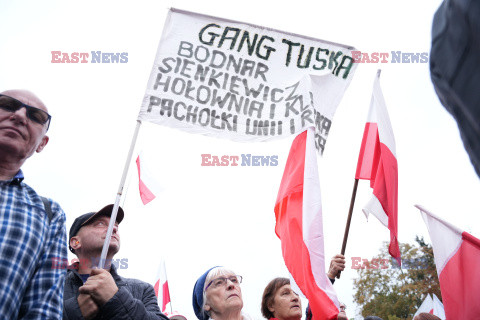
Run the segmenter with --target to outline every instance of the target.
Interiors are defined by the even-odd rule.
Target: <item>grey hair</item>
[[[204,307],[205,307],[206,301],[206,294],[205,287],[209,284],[211,280],[220,275],[226,275],[230,274],[234,275],[237,274],[230,269],[223,267],[216,267],[209,271],[209,272],[206,277],[203,290],[203,302],[202,309],[209,317],[210,319],[210,311],[206,311]]]

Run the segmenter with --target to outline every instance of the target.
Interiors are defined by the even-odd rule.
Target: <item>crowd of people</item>
[[[120,246],[119,226],[125,214],[121,207],[118,211],[103,269],[95,267],[99,262],[112,212],[113,205],[108,205],[98,211],[84,214],[76,218],[70,229],[67,243],[65,214],[57,202],[38,195],[35,190],[23,182],[24,177],[21,168],[25,161],[36,152],[41,152],[49,141],[47,133],[52,118],[44,104],[34,93],[24,90],[10,90],[0,93],[0,218],[2,233],[0,240],[0,313],[6,319],[169,319],[160,311],[152,285],[136,279],[128,279],[121,277],[112,261]],[[226,268],[216,267],[207,271],[195,284],[193,306],[199,320],[249,317],[242,313],[243,302],[240,286],[242,278]],[[283,320],[302,318],[301,301],[291,287],[288,279],[276,278],[267,286],[262,303],[262,312],[265,317]],[[337,272],[345,268],[344,256],[338,255],[332,261],[328,275],[333,283]],[[78,261],[68,266],[57,262],[67,261],[67,248],[78,257]],[[337,319],[346,319],[343,308]]]
[[[2,319],[169,319],[160,311],[152,285],[136,279],[126,279],[119,275],[115,266],[111,261],[120,248],[119,226],[126,212],[119,208],[105,262],[104,268],[96,268],[100,258],[114,205],[108,205],[96,212],[90,212],[77,217],[70,228],[67,242],[65,213],[55,201],[39,196],[33,189],[23,182],[24,178],[21,168],[25,161],[36,152],[42,152],[49,140],[47,133],[51,119],[45,104],[31,92],[23,90],[10,90],[0,93],[0,314]],[[208,270],[198,278],[194,286],[192,304],[198,320],[249,320],[250,316],[244,312],[241,288],[242,277],[229,269],[217,266]],[[261,312],[267,320],[300,320],[302,316],[302,303],[287,278],[274,278],[265,288],[261,304]],[[333,284],[337,274],[345,269],[345,257],[337,254],[331,261],[327,276]],[[67,248],[78,257],[78,261],[67,267],[58,267],[54,262],[67,261]],[[341,304],[337,319],[346,319],[345,306]],[[314,318],[307,306],[306,320]],[[427,314],[414,319],[434,319]],[[371,320],[379,317],[366,317]]]

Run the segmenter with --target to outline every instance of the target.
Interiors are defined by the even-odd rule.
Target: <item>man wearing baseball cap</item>
[[[120,248],[120,236],[118,231],[119,225],[124,217],[124,210],[119,207],[109,246],[104,269],[95,268],[99,261],[106,236],[113,205],[108,205],[97,212],[90,212],[76,218],[70,229],[69,240],[69,248],[80,260],[68,267],[65,283],[63,319],[155,319],[168,320],[168,318],[160,312],[153,286],[147,283],[136,279],[129,279],[119,276],[115,266],[111,261]]]

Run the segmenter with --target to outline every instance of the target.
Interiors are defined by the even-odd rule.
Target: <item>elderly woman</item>
[[[261,310],[263,315],[266,319],[291,320],[300,320],[302,316],[302,309],[301,302],[298,295],[292,290],[289,279],[285,278],[274,278],[266,287],[262,297]],[[343,305],[337,319],[348,320],[344,310],[344,306]]]
[[[196,315],[199,320],[215,319],[216,320],[251,320],[247,314],[242,313],[243,303],[240,285],[243,278],[232,271],[223,267],[215,267],[208,270],[196,281],[193,292],[193,308]]]

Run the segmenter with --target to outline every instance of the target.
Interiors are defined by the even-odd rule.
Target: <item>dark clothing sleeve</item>
[[[480,176],[480,90],[478,89],[480,81],[480,66],[479,62],[480,52],[480,24],[479,20],[480,14],[480,1],[462,0],[451,0],[442,2],[434,16],[432,26],[432,42],[430,56],[430,68],[432,81],[436,92],[442,104],[455,119],[466,150],[479,178]]]
[[[84,320],[84,319],[81,313],[77,298],[76,297],[72,297],[64,301],[63,316],[63,320]]]
[[[157,320],[168,320],[168,318],[160,312],[156,297],[152,286],[145,283],[143,285],[143,295],[142,300],[135,299],[129,291],[124,287],[119,288],[118,292],[101,308],[104,318],[109,319],[134,319]]]

